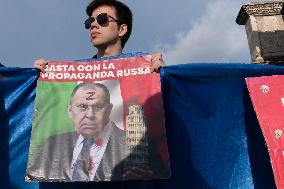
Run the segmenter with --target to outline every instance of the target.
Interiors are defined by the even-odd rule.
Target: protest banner
[[[249,90],[251,99],[262,131],[268,148],[269,154],[271,161],[274,174],[275,182],[278,188],[284,188],[284,138],[283,134],[284,130],[284,117],[283,119],[284,111],[284,75],[275,75],[273,76],[269,76],[246,78],[247,86]]]
[[[32,128],[32,132],[26,176],[26,181],[89,181],[136,180],[168,178],[170,174],[168,153],[167,149],[160,81],[159,73],[151,73],[151,55],[110,59],[104,59],[91,62],[62,62],[54,61],[48,63],[45,73],[41,73],[37,84],[35,106]]]

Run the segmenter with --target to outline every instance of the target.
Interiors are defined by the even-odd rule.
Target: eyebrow
[[[80,104],[76,104],[73,106],[80,107],[85,107],[83,108],[88,107],[98,108],[102,108],[106,107],[107,103],[102,103],[104,104],[101,103],[90,105],[82,103]]]

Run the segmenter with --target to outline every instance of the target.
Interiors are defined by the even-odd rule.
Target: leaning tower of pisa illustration
[[[133,105],[129,106],[129,113],[126,117],[126,129],[127,143],[128,151],[127,166],[135,165],[136,166],[147,167],[149,163],[149,139],[147,136],[147,123],[146,118],[144,115],[144,111],[143,106],[139,105]]]

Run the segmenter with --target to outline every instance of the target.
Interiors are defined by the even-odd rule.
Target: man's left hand
[[[151,62],[152,62],[151,72],[155,72],[154,71],[158,73],[159,73],[162,66],[165,66],[164,59],[163,61],[162,54],[160,53],[154,53],[156,54],[152,54]]]

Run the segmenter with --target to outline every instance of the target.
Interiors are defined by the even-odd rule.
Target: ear
[[[110,114],[112,110],[113,106],[113,104],[111,102],[109,105],[109,110],[108,108],[109,114]]]
[[[121,26],[120,24],[119,33],[119,37],[122,37],[127,33],[128,29],[127,25],[126,24],[122,24]]]
[[[72,106],[69,104],[67,107],[67,112],[70,118],[72,117],[72,113],[71,110]]]
[[[106,114],[109,119],[112,109],[113,109],[113,105],[114,104],[110,103],[107,108],[106,113]]]

